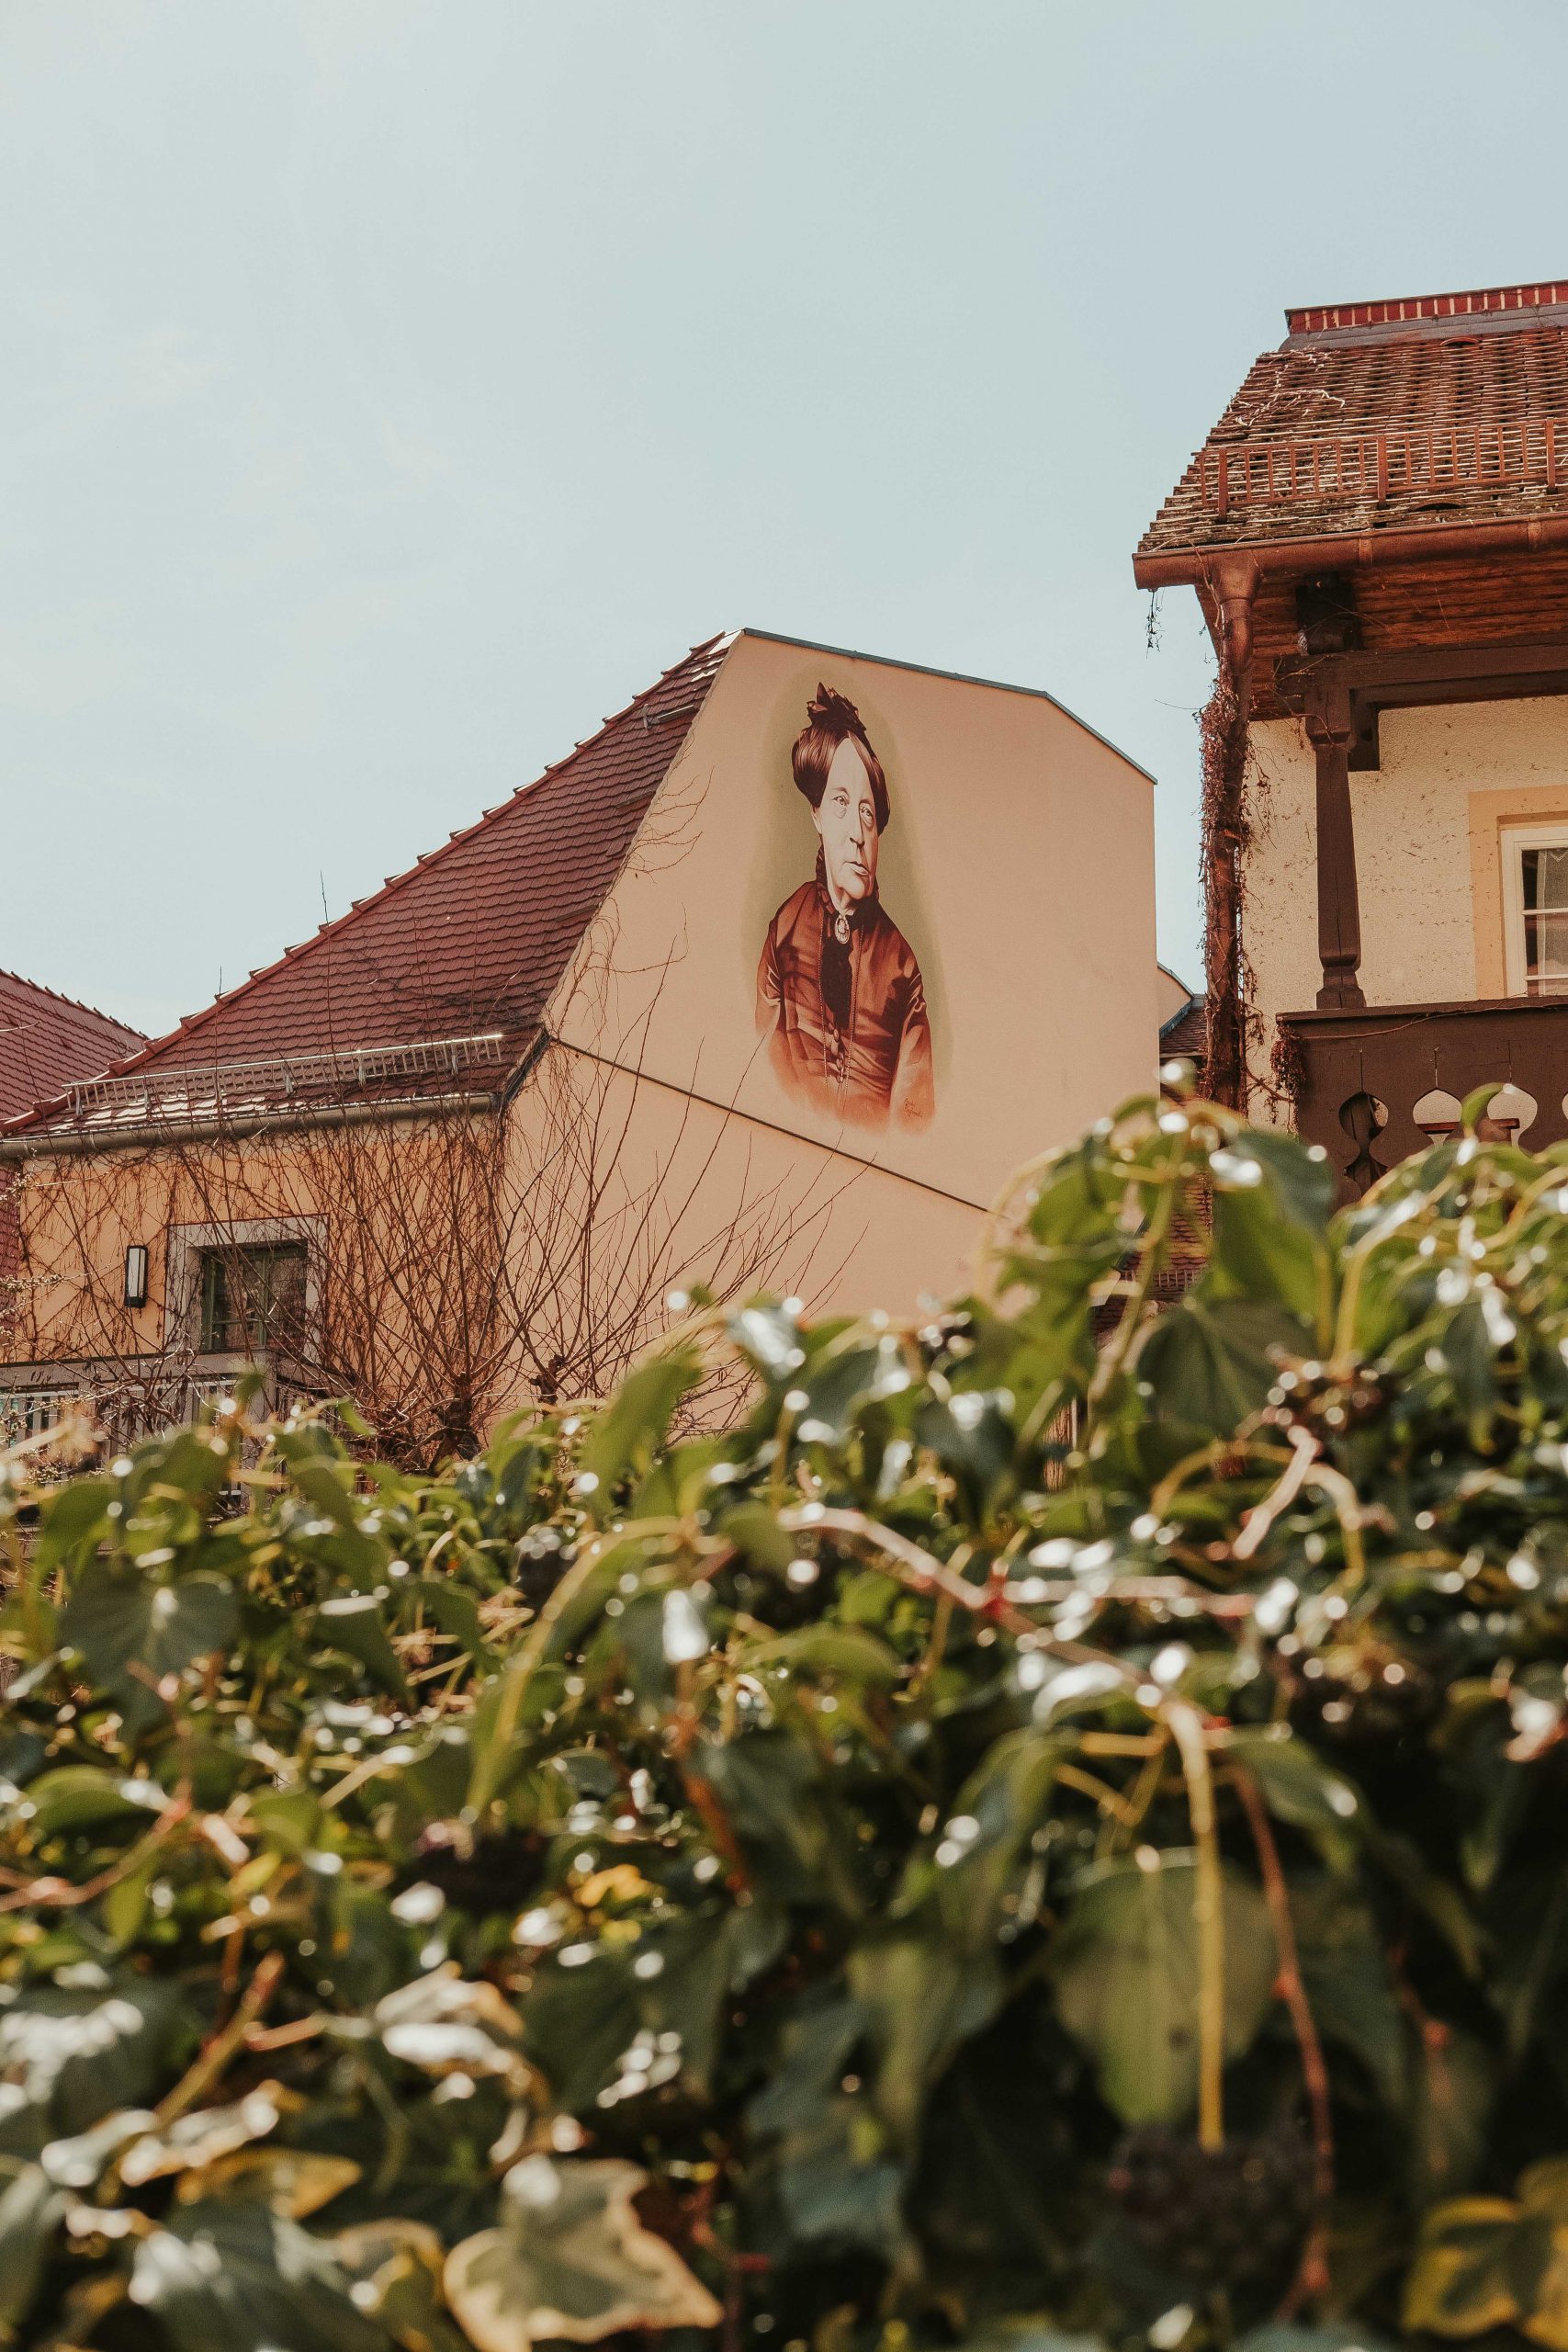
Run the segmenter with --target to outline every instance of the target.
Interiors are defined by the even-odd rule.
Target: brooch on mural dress
[[[846,915],[841,911],[836,911],[834,924],[835,937],[840,946],[847,945],[850,938],[850,925]]]

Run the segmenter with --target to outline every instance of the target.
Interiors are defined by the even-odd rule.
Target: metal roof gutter
[[[230,1142],[258,1135],[327,1130],[416,1118],[436,1113],[493,1114],[502,1106],[492,1093],[453,1092],[385,1102],[265,1112],[231,1119],[164,1120],[109,1129],[61,1131],[42,1130],[0,1138],[0,1163],[37,1158],[84,1156],[125,1148],[172,1148],[190,1143]]]
[[[1146,590],[1173,585],[1210,586],[1225,571],[1251,571],[1255,577],[1274,573],[1329,570],[1350,564],[1366,568],[1422,560],[1446,551],[1458,558],[1480,554],[1530,552],[1568,545],[1568,514],[1478,524],[1448,524],[1258,541],[1234,541],[1196,548],[1140,553],[1133,559],[1136,585]]]

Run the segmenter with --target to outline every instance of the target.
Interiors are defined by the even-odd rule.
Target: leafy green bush
[[[1513,2330],[1568,2348],[1568,1161],[1466,1140],[1429,1152],[1337,1219],[1322,1158],[1212,1111],[1140,1105],[1043,1167],[1001,1227],[987,1294],[917,1323],[802,1324],[786,1305],[693,1319],[598,1415],[520,1421],[442,1481],[366,1468],[309,1419],[276,1428],[248,1471],[236,1412],[43,1492],[16,1459],[4,1494],[13,1580],[3,1623],[15,1673],[0,1720],[0,2341],[111,2352],[520,2352],[532,2341],[668,2329],[671,2346],[1198,2346],[1251,2333],[1280,2346]],[[682,1396],[726,1349],[754,1375],[743,1426],[669,1442]],[[1212,1221],[1206,1270],[1179,1305],[1156,1309],[1178,1237]]]

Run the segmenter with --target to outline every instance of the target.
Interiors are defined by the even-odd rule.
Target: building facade
[[[468,1445],[513,1403],[603,1393],[690,1294],[797,1293],[819,1307],[880,1303],[896,1313],[964,1279],[987,1209],[1014,1167],[1155,1081],[1157,1023],[1150,778],[1048,696],[747,631],[701,646],[547,775],[174,1032],[11,1121],[0,1141],[20,1214],[20,1313],[1,1386],[34,1422],[84,1389],[104,1419],[167,1418],[255,1358],[269,1365],[276,1393],[351,1394],[392,1448],[419,1460]]]
[[[1457,294],[1292,310],[1283,343],[1260,356],[1145,536],[1134,562],[1140,584],[1197,589],[1221,667],[1204,732],[1209,1046],[1215,1091],[1269,1115],[1291,1117],[1336,1160],[1348,1194],[1454,1123],[1468,1094],[1492,1084],[1494,1124],[1536,1147],[1568,1136],[1568,279]]]

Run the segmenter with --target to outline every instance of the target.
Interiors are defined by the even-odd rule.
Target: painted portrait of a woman
[[[820,683],[791,753],[794,782],[808,805],[817,839],[816,873],[780,907],[768,926],[758,971],[757,1022],[780,1081],[798,1101],[848,1123],[871,1127],[924,1125],[934,1111],[931,1041],[923,982],[916,956],[880,900],[877,886],[878,851],[892,815],[886,776],[854,704]]]

